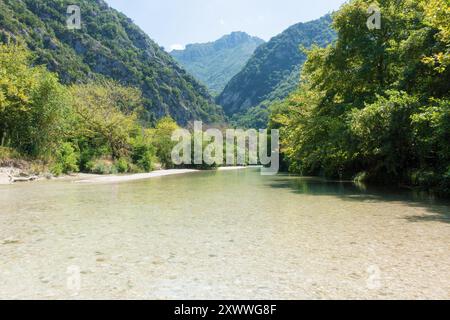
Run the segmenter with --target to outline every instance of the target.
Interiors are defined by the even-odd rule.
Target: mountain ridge
[[[215,41],[203,43],[188,44],[184,50],[173,50],[170,53],[184,68],[208,87],[214,93],[219,94],[233,76],[239,72],[258,46],[264,43],[264,40],[257,37],[251,36],[244,32],[236,31],[222,37]]]
[[[260,107],[264,109],[273,102],[284,98],[297,87],[301,68],[306,59],[306,55],[300,50],[300,46],[309,47],[314,44],[324,46],[332,42],[337,37],[331,27],[332,20],[329,14],[316,20],[295,24],[256,49],[254,53],[242,70],[232,78],[223,91],[216,99],[216,103],[222,106],[227,116],[234,116],[245,113],[251,109]]]

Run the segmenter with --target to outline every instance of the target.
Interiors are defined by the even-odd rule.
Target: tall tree
[[[307,174],[322,174],[327,176],[351,178],[364,171],[366,178],[381,181],[398,181],[421,184],[427,179],[433,186],[449,184],[450,163],[445,154],[448,142],[442,142],[450,136],[448,131],[450,82],[450,70],[444,66],[448,50],[448,1],[414,1],[380,0],[377,5],[381,18],[381,28],[368,28],[369,8],[374,1],[362,0],[352,0],[333,15],[333,25],[338,35],[337,41],[331,46],[309,50],[300,88],[284,102],[272,107],[271,127],[281,127],[283,150],[291,170]],[[432,66],[427,65],[428,60],[423,57],[434,57]],[[432,4],[442,6],[437,9]]]

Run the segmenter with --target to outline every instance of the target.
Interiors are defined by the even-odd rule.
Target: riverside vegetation
[[[448,0],[380,0],[378,4],[382,17],[381,30],[367,29],[368,8],[374,1],[351,0],[335,13],[313,22],[294,26],[257,49],[241,72],[231,80],[217,100],[233,124],[263,127],[268,124],[269,128],[280,129],[283,164],[286,170],[294,173],[425,188],[446,196],[450,194],[450,7]],[[87,22],[75,43],[63,28],[63,13],[53,22],[43,16],[57,14],[47,5],[36,6],[32,1],[3,1],[0,17],[3,43],[7,39],[17,39],[1,46],[0,113],[1,159],[38,159],[37,166],[48,165],[55,174],[77,171],[94,172],[130,172],[151,170],[157,162],[170,168],[170,131],[195,119],[205,119],[224,124],[221,109],[213,104],[211,96],[193,79],[124,16],[111,9],[102,1],[85,3],[88,7]],[[130,68],[146,61],[143,51],[155,53],[153,63],[165,62],[149,66],[155,76],[155,86],[150,88],[142,83],[142,74],[137,75],[138,82],[131,82],[128,70],[126,77],[114,68],[108,68],[100,61],[121,61]],[[97,21],[101,18],[112,22],[100,28]],[[137,54],[126,53],[122,50],[126,44]],[[102,48],[111,48],[110,54],[102,58]],[[289,47],[289,54],[279,54],[283,47]],[[20,44],[21,34],[30,51]],[[294,85],[301,67],[301,82]],[[66,1],[54,1],[63,9]],[[98,45],[93,47],[92,39],[96,39]],[[166,102],[175,102],[170,109]],[[133,61],[123,60],[128,55]],[[65,54],[54,55],[55,50]],[[290,93],[289,97],[275,103]]]
[[[367,30],[368,6],[374,1],[350,0],[340,10],[322,21],[327,28],[301,25],[257,50],[246,69],[247,79],[237,75],[222,97],[237,97],[236,114],[227,107],[228,119],[281,130],[281,156],[285,169],[297,174],[322,176],[261,175],[260,168],[221,171],[171,170],[171,178],[149,179],[168,172],[117,177],[79,177],[66,181],[0,186],[0,299],[223,299],[448,299],[450,290],[450,202],[424,193],[396,188],[400,184],[434,190],[443,195],[450,195],[450,9],[449,0],[379,0],[382,20],[381,30]],[[161,166],[171,169],[172,131],[194,120],[203,120],[207,129],[221,115],[206,90],[124,16],[109,8],[103,0],[77,0],[83,13],[82,30],[67,31],[64,10],[73,0],[0,0],[0,184],[9,183],[6,170],[13,170],[14,179],[21,172],[62,174],[81,171],[92,173],[143,172]],[[243,78],[242,88],[253,89],[246,106],[246,94],[235,80]],[[345,181],[353,179],[381,182],[382,186]],[[309,35],[313,35],[319,46],[312,47]],[[302,80],[297,79],[298,67],[302,67]],[[336,41],[325,47],[331,34]],[[299,42],[309,50],[299,51]],[[218,123],[226,130],[224,118]]]
[[[80,171],[96,173],[118,173],[151,171],[157,162],[170,168],[171,132],[179,127],[175,121],[168,117],[162,118],[152,129],[141,119],[144,112],[141,92],[137,89],[123,86],[111,80],[107,80],[82,84],[64,85],[58,80],[58,76],[42,66],[31,66],[32,54],[21,44],[0,44],[0,137],[1,141],[0,160],[5,164],[26,159],[33,163],[32,171],[41,172],[45,166],[55,175]]]
[[[349,179],[353,178],[386,184],[402,184],[432,189],[446,195],[450,194],[450,73],[448,65],[450,57],[450,5],[447,0],[405,1],[379,0],[382,17],[382,26],[380,30],[369,30],[366,26],[368,8],[372,1],[362,0],[352,0],[334,14],[333,25],[338,37],[334,43],[325,48],[314,47],[308,51],[308,59],[303,69],[301,85],[288,99],[271,107],[270,127],[281,129],[282,149],[286,167],[293,172],[306,175],[321,175],[332,178]]]
[[[17,43],[0,44],[0,167],[22,167],[32,174],[50,173],[56,176],[79,172],[103,174],[149,172],[160,166],[169,169],[175,167],[172,158],[172,150],[178,142],[172,140],[173,133],[181,127],[169,116],[161,118],[153,126],[147,121],[142,94],[138,88],[123,86],[113,80],[92,81],[78,84],[65,85],[60,82],[57,74],[50,72],[43,66],[33,66],[33,54],[23,44]],[[217,164],[194,164],[182,166],[192,168],[209,169]],[[204,140],[202,146],[205,151],[209,143]],[[223,151],[226,155],[227,146],[224,140]],[[194,136],[190,139],[194,145]]]

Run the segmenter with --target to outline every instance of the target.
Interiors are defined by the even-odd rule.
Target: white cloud
[[[219,23],[222,25],[225,25],[226,24],[224,19],[220,19]]]
[[[180,44],[172,44],[170,47],[170,51],[177,50],[184,50],[185,48],[185,46]]]

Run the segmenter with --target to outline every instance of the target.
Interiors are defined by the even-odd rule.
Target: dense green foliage
[[[57,77],[42,67],[29,67],[28,62],[30,54],[21,47],[0,45],[0,141],[2,146],[12,146],[19,151],[33,156],[46,155],[51,153],[61,140],[65,130],[65,124],[58,120],[68,117],[68,96],[67,91],[58,81]]]
[[[46,164],[55,175],[80,171],[98,173],[118,173],[151,171],[158,162],[164,167],[170,167],[171,132],[178,127],[175,121],[170,118],[162,118],[154,128],[145,128],[141,124],[140,116],[144,111],[141,94],[139,89],[122,86],[112,80],[107,80],[67,86],[60,83],[56,74],[52,73],[42,66],[32,66],[29,52],[23,45],[9,44],[0,46],[0,160],[15,158],[23,159],[38,160]]]
[[[304,174],[316,174],[340,178],[356,178],[387,183],[399,183],[426,187],[450,194],[450,70],[447,66],[449,45],[449,2],[440,0],[424,1],[379,0],[382,17],[382,30],[369,30],[366,25],[368,6],[373,2],[366,0],[352,0],[334,15],[333,25],[338,34],[337,42],[325,48],[315,47],[309,51],[300,88],[285,101],[272,106],[270,126],[281,128],[283,153],[290,170]]]
[[[306,59],[306,54],[298,49],[302,47],[309,47],[314,44],[325,46],[335,39],[335,32],[330,28],[331,16],[326,16],[318,20],[306,23],[300,23],[292,26],[282,33],[259,47],[243,69],[229,83],[217,99],[217,103],[223,106],[225,113],[230,116],[244,114],[250,109],[259,106],[265,109],[272,102],[286,97],[298,84],[301,67]],[[249,111],[245,117],[252,119],[252,115]],[[256,126],[253,122],[248,126]]]
[[[228,82],[243,68],[258,46],[264,43],[264,40],[250,36],[243,32],[234,32],[229,35],[227,35],[214,42],[202,44],[188,44],[184,50],[174,50],[170,54],[188,71],[207,86],[216,95],[222,92]]]
[[[57,73],[64,84],[77,83],[106,77],[117,81],[126,86],[139,87],[143,93],[143,102],[147,112],[146,119],[151,122],[168,114],[181,124],[185,124],[191,120],[201,120],[211,123],[222,121],[222,111],[214,103],[206,88],[189,75],[162,49],[124,15],[111,8],[102,0],[95,1],[85,0],[75,1],[81,7],[82,23],[82,30],[69,30],[66,25],[67,7],[74,2],[67,0],[48,0],[44,1],[28,0],[0,0],[0,42],[8,42],[10,38],[14,39],[19,38],[25,40],[28,46],[37,56],[36,64],[46,65],[49,70]]]

